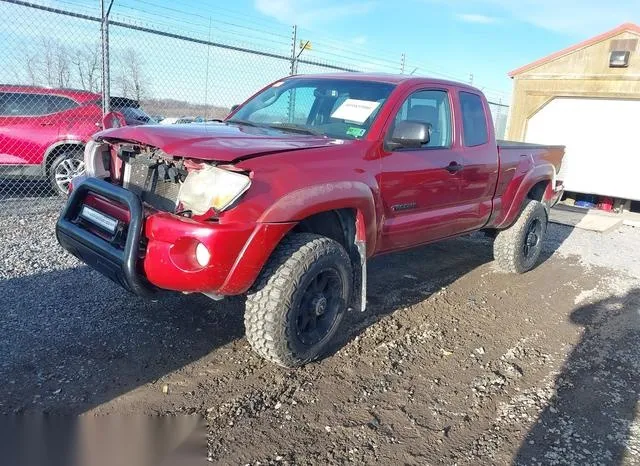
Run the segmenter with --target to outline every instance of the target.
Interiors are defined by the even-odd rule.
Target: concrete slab
[[[640,221],[638,220],[636,220],[624,219],[623,222],[624,225],[633,227],[638,228],[640,228]]]
[[[619,227],[623,222],[623,218],[617,215],[604,212],[596,212],[585,209],[576,210],[575,208],[569,209],[561,207],[561,208],[554,207],[551,211],[549,220],[554,223],[566,225],[582,229],[600,232],[603,233]]]
[[[622,214],[623,220],[623,224],[629,226],[636,227],[640,227],[640,213],[632,212],[625,212]]]

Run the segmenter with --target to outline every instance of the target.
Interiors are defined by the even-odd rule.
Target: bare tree
[[[87,44],[71,49],[59,42],[48,38],[43,38],[36,46],[32,53],[24,56],[24,72],[31,85],[45,85],[55,87],[78,87],[93,92],[100,92],[101,71],[101,50],[99,44]],[[117,70],[114,74],[115,89],[124,97],[131,98],[139,101],[147,97],[148,82],[143,71],[144,63],[139,53],[134,48],[127,48],[120,53],[112,55],[112,69]]]
[[[27,76],[31,85],[35,85],[39,84],[39,69],[38,71],[39,65],[38,60],[39,60],[37,56],[27,56],[25,65]]]
[[[119,73],[117,77],[117,81],[122,97],[131,98],[139,101],[146,96],[147,81],[142,70],[143,66],[143,62],[140,56],[136,50],[132,48],[126,48],[119,57]]]
[[[54,43],[54,60],[55,78],[54,85],[60,87],[69,87],[71,79],[71,69],[70,56],[66,48],[59,43]]]
[[[49,86],[62,87],[68,87],[71,82],[71,65],[69,53],[64,45],[51,39],[43,38],[32,55],[25,56],[25,66],[28,79],[34,84],[44,84]]]
[[[71,61],[75,68],[77,76],[77,80],[81,88],[93,92],[98,92],[100,89],[101,65],[101,52],[99,43],[94,45],[87,45],[76,49]]]

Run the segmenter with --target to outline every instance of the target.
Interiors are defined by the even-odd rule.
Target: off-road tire
[[[528,200],[515,223],[508,228],[499,232],[496,237],[493,246],[494,258],[499,268],[506,272],[522,274],[532,269],[538,261],[547,227],[547,214],[544,205],[538,201],[532,200]],[[535,249],[529,255],[525,255],[525,246],[530,228],[534,225],[534,222],[540,222],[541,229]]]
[[[284,367],[296,367],[316,359],[323,355],[339,327],[351,296],[353,275],[350,259],[344,248],[337,242],[329,238],[309,233],[296,233],[288,235],[275,250],[247,296],[246,307],[244,319],[247,339],[256,353],[268,360]],[[297,336],[298,320],[302,311],[298,306],[314,279],[327,270],[341,279],[341,286],[333,288],[338,294],[339,309],[330,329],[320,341],[310,346],[304,345]]]
[[[62,152],[54,158],[48,166],[46,175],[50,185],[50,189],[56,194],[61,197],[68,197],[68,191],[61,188],[56,177],[57,169],[67,160],[72,158],[74,165],[78,162],[82,164],[82,171],[84,171],[84,164],[83,159],[84,155],[82,147],[71,148]]]

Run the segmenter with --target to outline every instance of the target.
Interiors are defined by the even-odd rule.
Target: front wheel
[[[248,294],[245,315],[246,336],[253,349],[263,357],[284,367],[295,367],[316,359],[324,353],[337,330],[348,305],[352,289],[352,269],[350,259],[344,248],[336,241],[316,234],[300,233],[287,236],[276,249],[261,273],[252,291]]]
[[[83,158],[83,153],[82,149],[70,149],[55,157],[50,165],[47,173],[50,185],[53,191],[60,196],[66,197],[68,194],[69,185],[72,179],[79,175],[83,174],[85,170]]]
[[[534,200],[528,200],[515,223],[507,229],[499,232],[496,237],[493,248],[494,252],[494,258],[501,269],[507,272],[524,273],[532,269],[536,264],[539,258],[547,228],[547,214],[543,204]]]

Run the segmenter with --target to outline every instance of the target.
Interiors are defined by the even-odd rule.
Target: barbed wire
[[[0,173],[0,202],[10,198],[43,197],[54,199],[65,192],[57,183],[81,169],[83,144],[98,130],[102,115],[102,80],[104,72],[111,88],[108,98],[112,108],[125,113],[129,124],[152,122],[154,117],[183,122],[199,119],[224,118],[233,104],[241,103],[257,89],[298,69],[302,73],[321,73],[331,71],[377,71],[394,72],[419,70],[423,74],[461,81],[465,80],[399,53],[388,53],[338,41],[316,32],[265,20],[241,20],[236,11],[215,6],[204,12],[157,4],[159,0],[117,1],[109,21],[109,67],[102,68],[101,28],[102,18],[97,4],[74,0],[0,0],[0,16],[4,45],[0,50],[0,82],[14,84],[10,86],[0,84],[0,117],[29,116],[34,126],[28,137],[3,138],[0,142],[0,167],[13,164],[14,171],[9,178]],[[503,133],[508,111],[504,93],[488,93],[496,128]],[[294,60],[292,53],[300,53],[300,40],[311,40],[313,45]],[[6,135],[19,134],[7,127]],[[64,173],[55,170],[66,168]]]

